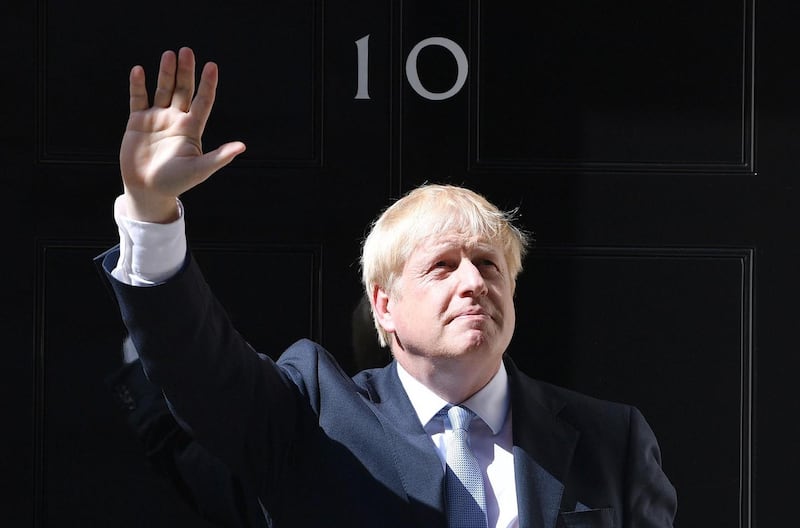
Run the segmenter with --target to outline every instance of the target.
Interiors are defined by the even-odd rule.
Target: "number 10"
[[[416,44],[409,53],[405,67],[407,80],[416,93],[426,99],[439,101],[451,98],[461,90],[466,81],[468,73],[468,61],[466,55],[460,46],[452,40],[442,37],[429,37]],[[451,88],[443,92],[431,92],[424,87],[419,78],[417,68],[417,59],[420,51],[429,46],[439,46],[448,50],[453,56],[456,61],[458,72],[456,80]],[[356,99],[370,99],[368,88],[368,78],[369,34],[356,41],[358,64],[357,87]]]

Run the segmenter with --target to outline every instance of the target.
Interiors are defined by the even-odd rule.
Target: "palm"
[[[122,143],[120,157],[122,173],[126,186],[133,189],[148,188],[163,194],[176,196],[188,190],[187,184],[194,180],[195,160],[203,155],[201,144],[200,131],[193,130],[188,115],[171,108],[153,108],[143,111],[131,113]]]

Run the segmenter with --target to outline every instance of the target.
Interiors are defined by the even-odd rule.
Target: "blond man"
[[[133,68],[130,78],[130,116],[120,155],[125,191],[114,208],[121,235],[121,246],[104,255],[104,264],[122,308],[122,314],[151,380],[163,389],[180,424],[255,490],[273,526],[372,526],[531,527],[582,526],[671,527],[676,509],[675,491],[661,469],[659,448],[651,430],[636,408],[595,399],[531,379],[517,369],[505,353],[515,328],[514,289],[528,241],[510,217],[478,194],[460,187],[429,185],[414,190],[387,209],[374,223],[362,253],[363,279],[380,339],[392,351],[392,364],[348,377],[321,345],[301,339],[274,362],[256,354],[233,328],[220,305],[216,302],[186,246],[179,195],[202,182],[244,150],[244,144],[234,141],[204,155],[199,141],[215,98],[217,66],[206,64],[194,95],[194,56],[189,48],[163,54],[153,105],[148,102],[142,67]]]

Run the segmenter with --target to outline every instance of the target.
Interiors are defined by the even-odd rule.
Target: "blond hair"
[[[361,258],[362,280],[367,296],[372,300],[372,292],[376,286],[392,294],[395,281],[400,275],[412,252],[426,239],[436,234],[454,232],[467,238],[477,238],[497,245],[502,249],[513,285],[522,267],[522,260],[527,250],[528,236],[513,224],[516,210],[505,212],[500,210],[482,196],[468,189],[449,185],[428,184],[414,189],[385,210],[374,223],[363,244]],[[390,343],[390,335],[380,326],[373,304],[372,309],[374,321],[382,347]]]

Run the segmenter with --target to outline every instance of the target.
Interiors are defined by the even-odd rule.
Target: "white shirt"
[[[169,224],[160,224],[136,221],[125,216],[123,199],[121,195],[114,203],[114,219],[117,224],[120,237],[120,254],[117,265],[111,273],[114,278],[128,285],[141,286],[151,286],[164,281],[176,274],[184,263],[187,248],[183,206],[178,199],[179,219]]]
[[[470,428],[470,445],[482,471],[486,498],[488,526],[499,528],[518,528],[518,512],[513,458],[512,419],[506,367],[501,363],[500,369],[487,385],[460,405],[468,408],[480,418],[472,420]],[[399,378],[421,423],[435,445],[444,471],[446,466],[447,446],[452,434],[449,420],[438,412],[449,404],[413,377],[398,364],[397,369]]]
[[[488,526],[499,528],[518,528],[518,515],[513,458],[512,421],[507,373],[502,362],[501,367],[489,383],[474,395],[461,404],[475,413],[481,420],[473,419],[470,428],[470,444],[482,470],[486,497]],[[114,216],[120,234],[120,256],[111,276],[126,284],[137,286],[151,286],[167,280],[179,271],[184,262],[187,248],[183,206],[178,200],[179,219],[166,225],[136,221],[126,217],[120,196],[115,203]],[[421,423],[437,449],[444,472],[446,464],[446,446],[452,434],[448,418],[437,413],[448,403],[414,378],[398,364],[398,375]]]

